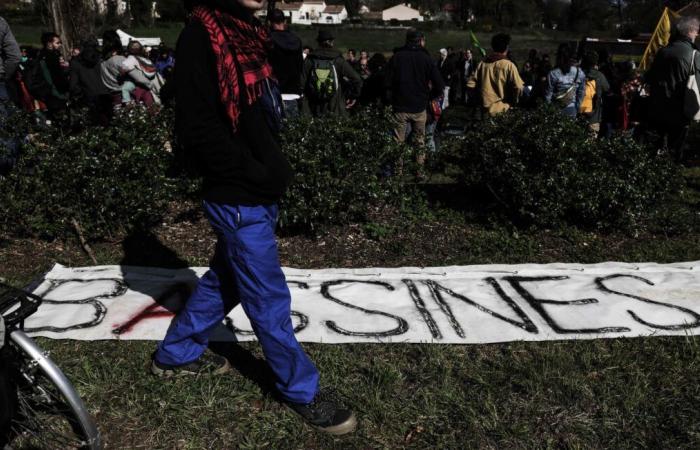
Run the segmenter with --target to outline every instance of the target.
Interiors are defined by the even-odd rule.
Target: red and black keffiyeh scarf
[[[239,82],[242,78],[246,91],[246,97],[248,104],[253,104],[262,94],[262,84],[264,80],[272,75],[272,69],[267,60],[267,52],[270,41],[269,33],[264,26],[249,23],[224,12],[203,6],[196,6],[192,12],[192,17],[202,23],[208,32],[216,61],[221,100],[235,132],[237,128],[240,111],[241,87]]]

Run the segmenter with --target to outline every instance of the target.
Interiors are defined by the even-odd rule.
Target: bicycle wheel
[[[36,343],[22,331],[13,331],[10,335],[10,339],[16,351],[13,362],[18,395],[17,416],[12,422],[13,448],[101,449],[101,444],[98,430],[93,420],[76,391],[64,374]]]

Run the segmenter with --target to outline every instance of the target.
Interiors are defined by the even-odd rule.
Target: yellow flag
[[[665,8],[647,47],[645,51],[639,68],[643,71],[650,69],[654,58],[657,52],[668,44],[670,39],[672,27],[672,19],[677,19],[680,15],[667,8]]]

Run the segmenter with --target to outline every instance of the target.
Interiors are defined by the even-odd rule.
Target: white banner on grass
[[[535,265],[494,265],[455,267],[386,269],[382,268],[346,270],[342,269],[312,270],[284,269],[292,295],[292,317],[298,339],[303,342],[341,343],[358,342],[402,343],[486,343],[524,340],[528,341],[700,334],[700,262],[661,265],[610,263],[591,265],[563,264]],[[117,266],[69,268],[57,264],[44,278],[34,292],[45,299],[38,312],[27,320],[26,327],[33,335],[61,339],[96,340],[110,339],[159,340],[164,336],[174,312],[180,309],[206,268],[173,270]],[[245,341],[255,339],[242,309],[238,305],[214,333],[211,339],[219,341]]]

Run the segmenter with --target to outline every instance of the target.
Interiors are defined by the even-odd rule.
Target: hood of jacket
[[[315,50],[311,53],[310,57],[314,58],[325,59],[332,59],[341,58],[342,56],[341,51],[331,48],[320,48]]]

